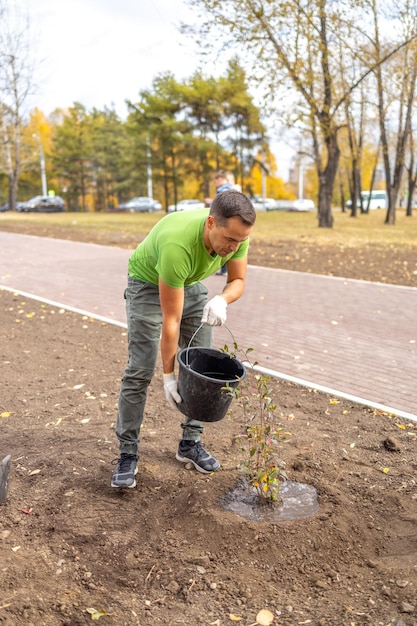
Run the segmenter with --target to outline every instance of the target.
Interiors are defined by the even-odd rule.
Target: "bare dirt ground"
[[[203,476],[175,461],[181,417],[166,407],[159,369],[150,388],[141,445],[137,489],[120,492],[110,487],[113,460],[119,454],[114,433],[119,385],[126,358],[126,335],[124,330],[0,290],[0,374],[3,385],[0,401],[0,459],[9,454],[13,455],[8,498],[0,507],[0,623],[6,626],[83,625],[99,619],[101,624],[136,625],[256,625],[259,611],[266,609],[274,615],[273,625],[354,626],[417,625],[417,424],[277,380],[269,381],[282,426],[291,434],[281,448],[289,479],[316,487],[320,511],[306,518],[272,522],[266,514],[261,521],[249,520],[225,509],[223,499],[237,485],[242,452],[235,440],[243,421],[237,402],[230,418],[207,425],[203,443],[222,461],[221,471]],[[394,263],[383,263],[387,250],[355,264],[346,252],[326,248],[325,257],[307,248],[291,264],[291,268],[338,275],[334,267],[349,276],[348,268],[363,266],[359,278],[400,282],[397,275],[415,285],[416,258],[406,252],[396,260],[407,272],[388,273]],[[284,268],[289,249],[257,252],[253,247],[250,261]],[[123,244],[100,235],[98,243]]]

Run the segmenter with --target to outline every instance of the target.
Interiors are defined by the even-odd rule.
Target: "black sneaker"
[[[181,462],[186,463],[191,462],[194,466],[196,470],[202,473],[210,473],[216,471],[220,468],[220,464],[216,458],[208,453],[203,447],[199,441],[182,440],[179,445],[178,451],[176,454],[176,459]]]
[[[134,488],[136,485],[135,475],[137,474],[137,463],[138,459],[137,455],[123,454],[117,461],[117,466],[112,476],[111,487],[122,488]]]

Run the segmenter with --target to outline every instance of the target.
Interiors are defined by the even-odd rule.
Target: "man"
[[[210,208],[170,214],[159,221],[129,259],[128,284],[125,294],[128,330],[128,360],[121,384],[116,432],[121,453],[110,485],[120,488],[134,488],[136,483],[139,437],[144,412],[147,390],[154,373],[159,345],[161,349],[164,389],[169,405],[175,409],[180,401],[174,369],[178,345],[182,348],[187,346],[195,331],[203,324],[193,341],[193,345],[211,346],[213,326],[225,324],[227,316],[227,306],[238,299],[244,292],[249,240],[256,216],[252,203],[243,193],[231,190],[217,195]],[[203,474],[218,470],[220,465],[216,458],[207,452],[200,443],[203,426],[197,415],[183,417],[181,440],[175,457],[181,462],[190,463]],[[228,279],[222,293],[207,301],[208,290],[200,281],[214,273],[226,260],[228,269]]]
[[[221,192],[233,189],[233,185],[228,178],[228,173],[222,170],[220,170],[215,173],[214,177],[214,181],[216,188],[216,195]],[[212,201],[208,196],[205,200],[206,207],[209,207]],[[241,189],[238,190],[241,191]]]
[[[214,180],[216,188],[216,194],[220,193],[224,191],[233,189],[233,184],[228,178],[228,173],[222,170],[220,170],[215,173]]]

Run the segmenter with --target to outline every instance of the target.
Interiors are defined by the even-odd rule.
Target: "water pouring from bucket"
[[[178,353],[179,370],[178,381],[178,392],[182,399],[182,403],[178,405],[178,409],[189,418],[205,422],[215,422],[224,418],[234,397],[230,388],[236,388],[246,375],[246,370],[244,366],[238,359],[216,349],[203,347],[189,347],[200,326],[191,339],[189,345]]]

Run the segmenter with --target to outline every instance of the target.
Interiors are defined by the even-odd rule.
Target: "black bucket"
[[[182,399],[182,403],[178,404],[178,409],[190,419],[194,419],[205,422],[214,422],[223,419],[227,412],[233,398],[233,394],[226,386],[233,388],[238,386],[240,381],[246,377],[246,369],[241,362],[228,354],[212,348],[198,347],[189,347],[180,351],[178,355],[179,366],[178,385],[178,392]]]

